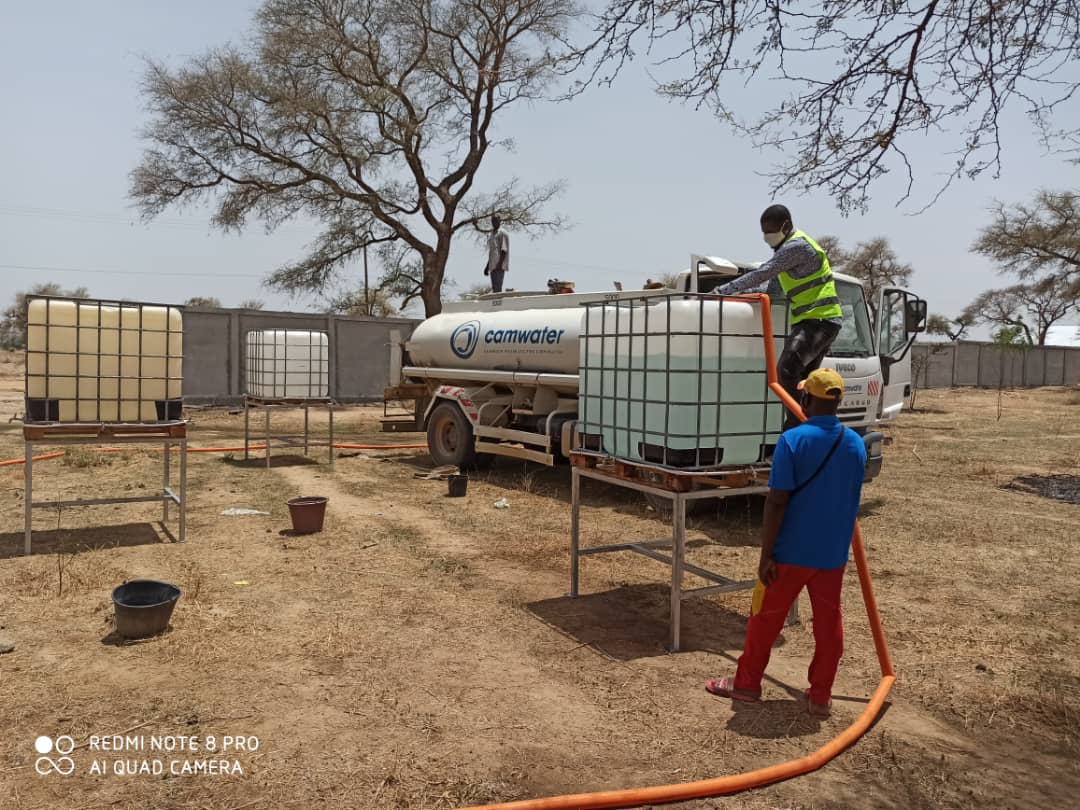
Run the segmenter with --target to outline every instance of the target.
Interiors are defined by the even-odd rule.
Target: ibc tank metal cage
[[[579,453],[662,467],[703,472],[767,461],[773,452],[783,421],[783,406],[769,389],[765,361],[762,300],[756,296],[719,296],[707,294],[677,293],[665,296],[587,303],[582,325],[579,376]],[[778,356],[788,330],[788,307],[780,305],[767,308]]]
[[[246,336],[245,390],[249,397],[300,402],[307,401],[323,401],[329,398],[329,370],[330,357],[327,333],[323,331],[283,329],[250,330]]]
[[[142,424],[182,420],[182,375],[183,371],[182,318],[180,307],[165,304],[39,295],[27,296],[26,325],[25,403],[24,422],[31,424]]]

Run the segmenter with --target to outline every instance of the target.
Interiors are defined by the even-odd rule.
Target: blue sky
[[[0,131],[0,303],[39,280],[86,286],[95,296],[178,302],[195,295],[213,295],[229,306],[256,297],[274,308],[307,308],[317,302],[291,299],[260,287],[262,278],[276,266],[301,255],[314,230],[300,222],[268,235],[257,225],[240,236],[210,231],[206,209],[166,213],[155,224],[140,224],[127,196],[128,175],[141,155],[139,129],[146,119],[139,93],[143,54],[176,63],[209,47],[245,38],[255,2],[125,0],[106,3],[9,4],[0,31],[0,64],[4,123]],[[773,201],[762,176],[773,158],[728,132],[708,114],[658,99],[642,64],[627,71],[614,90],[596,89],[572,104],[539,103],[516,109],[501,121],[498,135],[515,139],[515,153],[491,155],[480,174],[480,188],[492,188],[511,175],[536,185],[562,178],[568,187],[554,207],[575,224],[569,231],[540,239],[514,238],[509,286],[540,289],[551,276],[574,279],[579,289],[609,289],[616,278],[633,287],[650,275],[684,268],[691,252],[751,260],[767,255],[756,224],[761,208]],[[1025,118],[1008,121],[1002,177],[959,182],[927,214],[909,215],[934,190],[934,175],[947,167],[940,140],[928,139],[908,144],[921,178],[923,196],[907,207],[896,205],[899,178],[877,185],[870,213],[843,218],[827,196],[784,197],[800,227],[813,235],[836,234],[845,245],[883,234],[916,270],[912,287],[929,300],[931,311],[953,314],[983,289],[1006,283],[986,260],[967,252],[993,198],[1025,201],[1038,187],[1078,188],[1080,168],[1044,154]],[[481,281],[482,253],[471,242],[460,242],[451,257],[448,273],[462,288]],[[1077,127],[1080,110],[1058,124]]]

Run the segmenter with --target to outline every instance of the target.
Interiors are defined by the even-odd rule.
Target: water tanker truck
[[[616,308],[634,300],[646,304],[677,297],[676,293],[708,294],[728,280],[756,266],[712,257],[692,256],[690,269],[676,276],[675,288],[590,293],[504,292],[446,304],[442,313],[419,323],[393,367],[400,368],[400,377],[387,391],[387,399],[416,399],[415,418],[405,428],[425,431],[434,464],[466,467],[486,463],[500,455],[553,465],[578,445],[580,344],[586,308],[606,304]],[[834,273],[843,312],[843,327],[824,364],[841,372],[847,387],[838,417],[865,438],[868,453],[867,480],[876,477],[882,462],[880,425],[896,419],[911,393],[910,347],[917,333],[925,327],[926,304],[911,292],[891,286],[880,291],[874,320],[859,279]],[[786,303],[776,284],[768,291],[773,301],[774,323],[786,324]],[[388,422],[385,429],[402,429],[401,422]]]

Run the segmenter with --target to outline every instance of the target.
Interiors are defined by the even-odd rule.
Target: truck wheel
[[[457,404],[446,401],[436,406],[429,417],[427,429],[427,441],[430,455],[436,466],[453,465],[463,469],[475,465],[477,458],[474,445],[474,435],[471,425]]]

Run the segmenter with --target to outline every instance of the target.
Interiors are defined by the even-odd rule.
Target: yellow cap
[[[842,399],[844,391],[844,380],[836,370],[823,368],[814,371],[804,380],[799,385],[799,390],[804,390],[811,395],[821,399]]]

